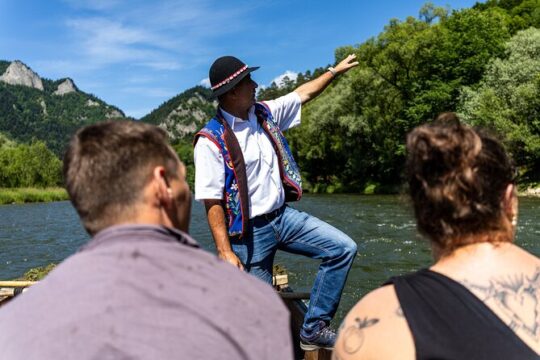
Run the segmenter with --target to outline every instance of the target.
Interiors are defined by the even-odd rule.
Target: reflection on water
[[[290,204],[296,208],[316,216],[342,230],[358,243],[358,255],[353,265],[336,319],[336,324],[359,298],[382,283],[391,276],[404,273],[422,267],[429,266],[431,259],[428,245],[417,236],[412,215],[406,202],[397,196],[321,195],[307,195],[300,202]],[[55,203],[0,206],[0,279],[10,279],[18,277],[30,268],[60,261],[75,252],[88,238],[69,202],[55,202]],[[517,243],[536,255],[540,254],[540,224],[535,220],[540,213],[540,199],[521,198],[520,207]],[[287,267],[291,284],[297,291],[309,291],[317,269],[318,261],[278,252],[275,262]],[[213,252],[214,248],[202,205],[194,203],[190,230],[192,235],[205,249]]]

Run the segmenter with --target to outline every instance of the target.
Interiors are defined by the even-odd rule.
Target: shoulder
[[[257,104],[263,104],[269,111],[273,112],[281,108],[296,107],[301,106],[301,99],[299,95],[294,91],[285,95],[269,101],[260,102]]]
[[[401,359],[414,358],[414,345],[411,334],[406,321],[402,314],[398,299],[393,285],[387,285],[373,291],[368,294],[355,305],[348,314],[340,328],[335,348],[335,359],[376,359],[383,358],[388,359],[397,358]],[[392,344],[391,348],[387,344]]]
[[[195,151],[195,156],[197,159],[197,154],[204,153],[213,154],[219,156],[222,148],[224,145],[222,137],[223,132],[224,128],[217,120],[213,119],[196,133],[194,137],[193,144]]]
[[[223,125],[215,118],[213,118],[205,124],[195,135],[195,142],[199,136],[217,136],[219,132],[223,132]]]

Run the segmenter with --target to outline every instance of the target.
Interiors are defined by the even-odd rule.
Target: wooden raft
[[[30,281],[0,281],[0,306],[4,305],[16,296],[23,292],[30,286],[36,282]]]
[[[299,335],[307,308],[303,300],[309,299],[311,293],[306,293],[294,292],[288,285],[288,276],[286,275],[277,275],[273,276],[273,286],[278,292],[291,314],[291,330],[294,349],[294,358],[297,360],[331,360],[331,351],[325,349],[321,349],[313,351],[308,351],[304,352],[300,347],[300,340]]]

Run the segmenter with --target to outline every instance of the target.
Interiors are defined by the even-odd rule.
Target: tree
[[[10,146],[4,146],[0,147],[0,187],[47,187],[60,185],[62,181],[61,172],[62,163],[47,147],[44,142],[36,141],[29,145],[25,144],[21,144]]]
[[[531,28],[516,34],[506,45],[506,51],[504,56],[490,61],[486,73],[478,86],[464,88],[461,97],[461,102],[459,110],[465,120],[472,124],[490,128],[498,133],[503,135],[505,143],[519,165],[525,165],[536,169],[540,169],[540,29]]]

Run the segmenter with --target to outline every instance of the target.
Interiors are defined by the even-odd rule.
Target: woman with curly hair
[[[348,314],[340,330],[334,354],[335,359],[540,359],[540,259],[513,244],[517,221],[517,199],[514,167],[500,142],[491,136],[461,123],[454,113],[443,113],[432,123],[417,127],[407,136],[407,180],[419,232],[429,240],[435,262],[431,267],[406,275],[392,278],[382,287],[366,295]]]

